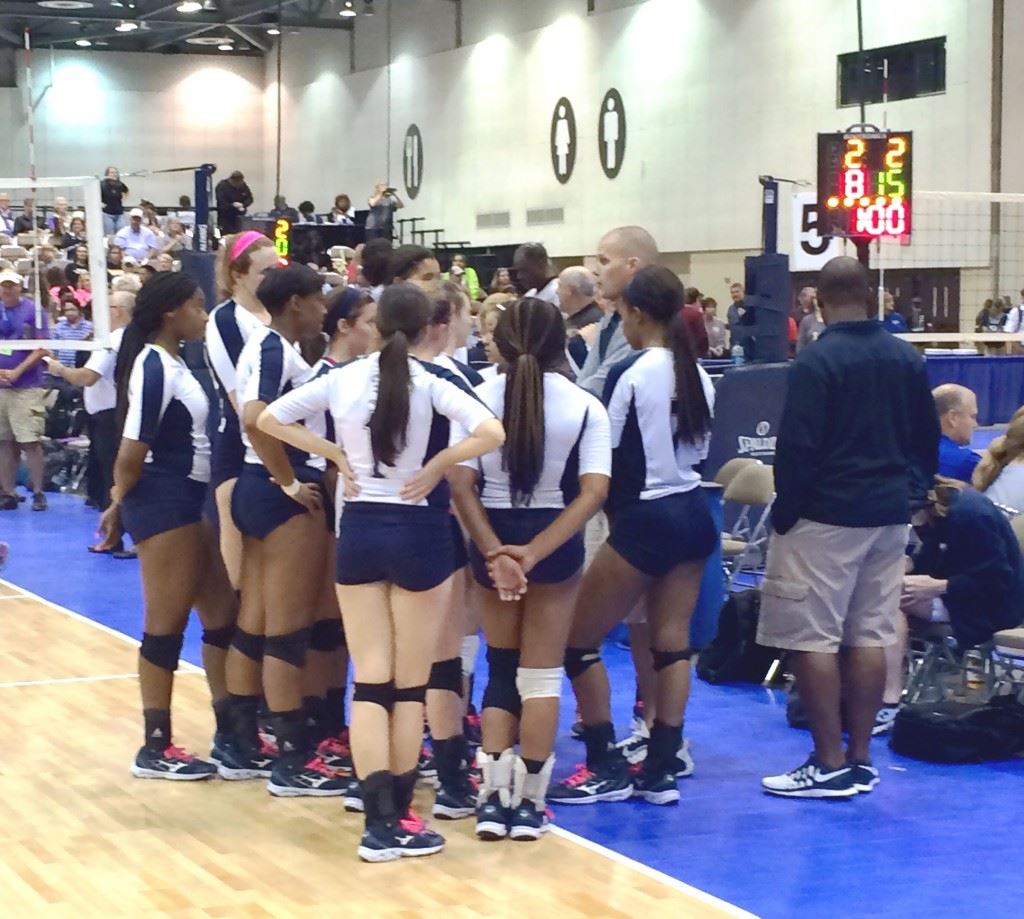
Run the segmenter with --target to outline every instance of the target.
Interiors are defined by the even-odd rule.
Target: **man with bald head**
[[[939,448],[938,471],[940,475],[970,483],[975,468],[980,461],[980,456],[968,446],[977,427],[978,406],[976,396],[969,388],[953,383],[938,386],[932,392],[942,431]]]
[[[621,318],[618,311],[626,285],[637,271],[656,262],[658,258],[658,249],[653,237],[641,227],[629,226],[611,230],[603,236],[598,245],[596,270],[597,292],[609,304],[610,312],[600,321],[596,343],[590,350],[577,378],[578,385],[600,398],[603,396],[604,383],[611,368],[630,354],[631,349],[621,330]]]
[[[871,791],[880,778],[871,761],[869,745],[886,678],[885,648],[895,642],[906,544],[912,508],[923,505],[937,466],[939,424],[922,359],[910,345],[896,338],[871,316],[873,299],[866,270],[855,258],[834,258],[821,270],[818,289],[826,327],[813,347],[802,350],[790,366],[786,399],[778,432],[775,465],[776,498],[771,512],[775,531],[768,552],[757,641],[764,646],[787,649],[814,739],[814,752],[806,762],[791,771],[762,779],[765,792],[785,797],[840,798]],[[845,701],[848,745],[842,744],[841,700]]]

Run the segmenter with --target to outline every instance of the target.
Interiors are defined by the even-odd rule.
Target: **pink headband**
[[[245,252],[255,241],[266,238],[263,234],[254,230],[250,230],[242,233],[233,244],[230,255],[231,262],[236,261],[244,251]]]

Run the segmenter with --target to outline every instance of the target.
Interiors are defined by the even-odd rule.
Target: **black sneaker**
[[[494,792],[485,800],[478,803],[476,809],[476,816],[477,820],[475,831],[478,838],[487,841],[496,841],[504,838],[508,835],[511,816],[511,809],[503,805],[498,792]]]
[[[678,791],[676,774],[672,771],[659,770],[652,773],[642,767],[633,777],[633,795],[650,803],[658,805],[678,804],[680,795]]]
[[[510,839],[518,841],[532,841],[538,839],[549,830],[551,822],[551,814],[546,808],[542,810],[537,807],[533,801],[524,800],[510,813],[508,828],[508,835]]]
[[[467,782],[462,786],[457,786],[448,787],[441,784],[438,789],[432,811],[433,816],[442,819],[455,820],[470,817],[476,812],[476,795],[471,785]]]
[[[11,510],[17,510],[20,502],[17,496],[11,495],[4,495],[0,500],[0,510],[6,511]]]
[[[576,720],[570,728],[570,736],[574,739],[579,740],[583,740],[583,731],[584,727],[581,720]]]
[[[295,766],[278,760],[274,765],[267,786],[268,791],[274,796],[284,797],[311,796],[315,797],[342,796],[347,789],[348,780],[326,766],[322,759],[315,756],[306,763]]]
[[[224,749],[229,742],[228,736],[220,732],[215,732],[209,756],[209,760],[219,765],[224,755]]]
[[[768,793],[779,796],[807,798],[848,798],[858,795],[858,790],[854,782],[854,772],[848,764],[833,770],[826,770],[812,755],[804,764],[788,773],[762,778],[762,788]]]
[[[849,759],[847,765],[852,769],[854,785],[857,791],[861,793],[870,793],[880,781],[879,770],[869,762],[861,760]]]
[[[276,758],[276,749],[261,741],[260,750],[251,756],[229,740],[218,746],[219,761],[218,770],[220,777],[227,780],[245,780],[261,778],[269,778]]]
[[[349,780],[344,792],[343,804],[346,811],[352,813],[364,813],[364,806],[362,790],[359,779],[353,777]]]
[[[875,722],[872,729],[872,735],[877,736],[890,733],[893,727],[895,719],[899,711],[899,706],[883,706],[876,714]]]
[[[422,778],[436,778],[437,772],[433,754],[428,746],[425,743],[421,748],[420,754],[417,766],[418,775]]]
[[[619,762],[601,764],[594,772],[581,763],[573,775],[551,787],[547,795],[549,802],[561,804],[587,804],[605,801],[606,802],[627,801],[633,794],[633,782],[623,759]]]
[[[154,751],[144,746],[138,752],[131,769],[133,775],[140,778],[173,780],[178,781],[192,781],[208,779],[217,775],[217,766],[213,763],[202,760],[176,746],[170,745],[161,751]]]
[[[368,827],[364,831],[358,850],[358,855],[361,860],[368,862],[384,862],[396,860],[400,858],[426,856],[438,853],[444,848],[445,840],[441,835],[427,828],[419,818],[411,813],[393,825],[387,824]]]
[[[350,746],[348,740],[348,729],[345,729],[340,736],[327,738],[320,742],[317,748],[317,756],[322,759],[327,767],[339,774],[347,776],[353,775],[353,764]]]
[[[36,492],[33,498],[32,507],[32,511],[46,511],[48,508],[48,503],[45,495],[41,492]]]

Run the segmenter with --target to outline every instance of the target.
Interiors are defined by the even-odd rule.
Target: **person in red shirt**
[[[688,287],[685,291],[685,300],[682,309],[682,317],[690,332],[698,358],[707,358],[709,354],[709,342],[702,308],[700,304],[701,294],[696,287]]]

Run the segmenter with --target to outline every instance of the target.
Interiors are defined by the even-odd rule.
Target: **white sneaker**
[[[763,778],[762,787],[768,793],[780,796],[808,798],[845,798],[857,796],[859,790],[856,783],[853,769],[847,764],[835,770],[825,770],[812,755],[804,764],[787,773]]]
[[[877,712],[872,732],[873,737],[889,733],[893,727],[895,718],[900,710],[899,706],[884,706]]]
[[[690,777],[694,774],[695,765],[690,746],[689,740],[684,738],[680,747],[676,755],[677,765],[675,774],[677,778],[683,778]]]

